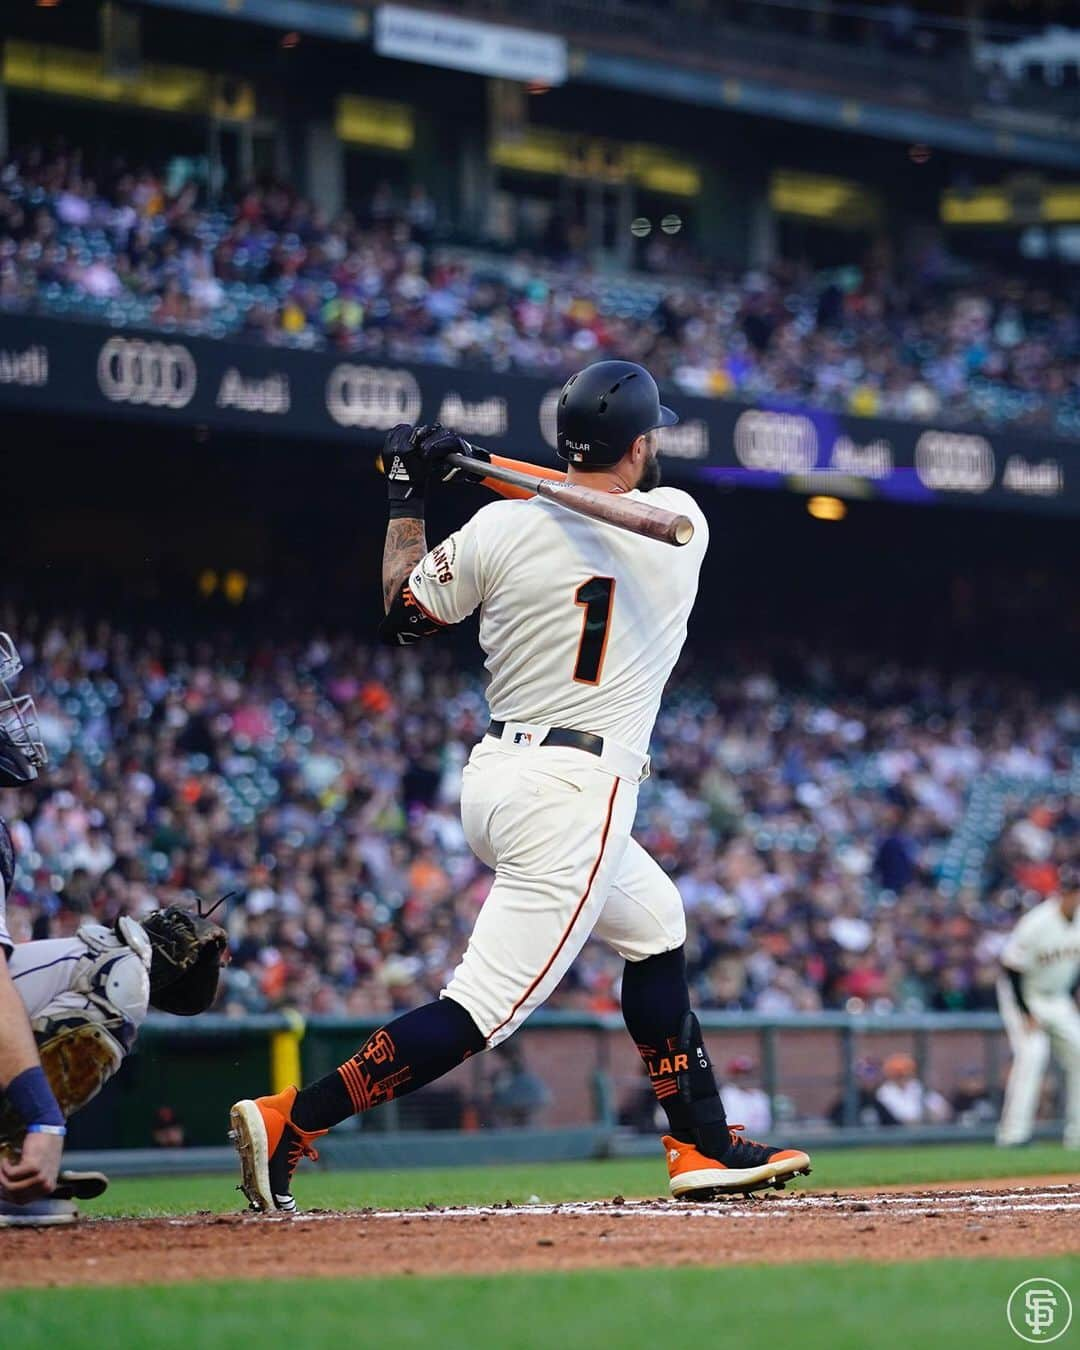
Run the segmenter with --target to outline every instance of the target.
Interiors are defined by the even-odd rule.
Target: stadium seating
[[[89,913],[106,921],[190,894],[240,893],[229,918],[234,955],[222,1002],[233,1013],[295,1006],[307,1011],[377,1016],[437,993],[459,956],[490,879],[466,847],[456,811],[460,768],[487,721],[479,676],[454,667],[438,643],[397,656],[346,640],[313,639],[304,646],[184,644],[73,623],[36,624],[24,615],[18,635],[53,761],[41,787],[23,794],[11,819],[20,861],[10,914],[16,939],[66,933]],[[689,916],[688,952],[700,1007],[788,1013],[821,1009],[992,1008],[997,952],[1020,907],[1054,885],[1053,863],[1080,846],[1080,771],[1074,702],[1037,704],[1016,684],[958,681],[851,660],[831,665],[806,653],[800,682],[780,681],[768,652],[716,674],[675,679],[656,729],[653,774],[642,790],[637,834],[679,885]],[[555,1007],[601,1010],[616,1007],[620,963],[591,943],[551,1003]]]
[[[878,264],[823,273],[780,262],[768,272],[735,275],[682,251],[676,261],[689,275],[672,275],[672,255],[656,255],[657,274],[618,275],[596,271],[573,257],[499,256],[430,242],[401,209],[329,221],[308,203],[278,186],[242,192],[230,205],[204,205],[191,182],[169,192],[159,171],[114,169],[98,184],[74,153],[49,157],[37,149],[0,165],[0,308],[310,349],[334,348],[374,359],[532,371],[560,378],[589,360],[608,355],[636,358],[689,394],[750,399],[783,397],[868,416],[878,414],[924,421],[1006,424],[1080,435],[1080,328],[1070,294],[1034,280],[964,267],[931,243],[890,269]]]

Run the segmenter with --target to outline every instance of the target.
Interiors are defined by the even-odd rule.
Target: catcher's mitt
[[[206,1010],[216,997],[221,966],[228,962],[228,938],[224,929],[206,915],[190,912],[175,904],[163,910],[153,912],[140,922],[153,947],[150,974],[150,1005],[159,1010],[185,1016],[194,1016]]]
[[[87,1019],[102,1015],[92,1008],[89,1013],[75,1012],[68,1017],[36,1023],[34,1028],[42,1067],[65,1120],[90,1101],[115,1074],[123,1061],[124,1049],[106,1025]],[[0,1093],[0,1156],[17,1156],[26,1133],[26,1125]]]

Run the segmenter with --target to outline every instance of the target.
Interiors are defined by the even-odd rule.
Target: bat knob
[[[677,519],[674,529],[674,538],[677,545],[684,546],[692,540],[695,531],[693,523],[687,516],[680,516]]]

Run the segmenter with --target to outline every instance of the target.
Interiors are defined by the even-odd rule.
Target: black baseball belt
[[[539,744],[543,746],[575,748],[596,756],[602,755],[604,744],[604,737],[594,734],[566,728],[551,727]],[[486,734],[501,738],[507,724],[503,721],[490,720]]]

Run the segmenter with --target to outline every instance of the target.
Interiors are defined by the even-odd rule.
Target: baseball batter
[[[664,1141],[672,1194],[700,1198],[774,1185],[810,1166],[806,1153],[753,1143],[729,1127],[696,1018],[690,1010],[683,949],[686,927],[677,888],[631,836],[639,784],[649,771],[648,745],[665,684],[681,650],[708,539],[706,518],[687,493],[659,485],[656,428],[676,422],[648,372],[632,363],[605,360],[569,379],[558,402],[558,451],[569,464],[568,480],[605,492],[648,495],[649,502],[688,515],[696,526],[693,542],[681,550],[570,512],[536,497],[491,503],[429,553],[424,532],[424,495],[429,481],[463,476],[445,462],[451,452],[473,455],[483,479],[483,454],[443,428],[394,427],[385,443],[390,510],[383,569],[385,639],[404,644],[436,633],[479,610],[491,722],[464,770],[461,811],[469,846],[496,874],[464,956],[439,999],[390,1022],[332,1074],[305,1088],[235,1103],[230,1116],[246,1195],[258,1211],[295,1210],[290,1184],[298,1160],[327,1129],[349,1116],[423,1086],[514,1032],[556,987],[591,933],[609,943],[624,959],[623,1014],[671,1127]]]
[[[1064,1145],[1080,1149],[1080,1013],[1074,996],[1080,974],[1080,871],[1074,863],[1059,868],[1059,893],[1037,905],[1020,919],[1001,954],[1003,973],[998,985],[998,1003],[1014,1055],[996,1140],[1002,1146],[1025,1144],[1032,1136],[1040,1093],[1052,1047],[1064,1068],[1066,1079]]]

